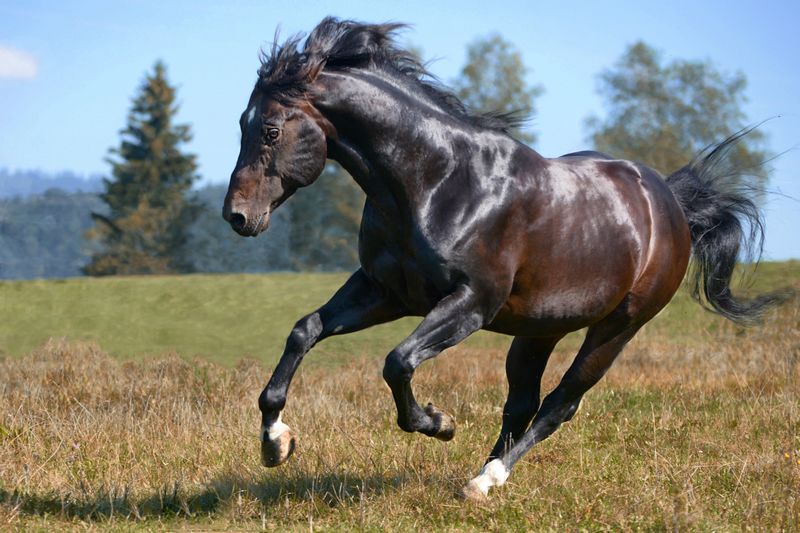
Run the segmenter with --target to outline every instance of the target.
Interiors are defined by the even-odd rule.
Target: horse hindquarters
[[[463,492],[468,499],[483,499],[488,493],[489,488],[503,484],[513,466],[530,448],[556,431],[560,425],[573,417],[584,394],[599,381],[628,342],[644,324],[656,315],[670,300],[679,286],[688,262],[690,244],[687,226],[677,204],[671,196],[657,193],[651,197],[652,214],[661,213],[667,216],[653,217],[653,232],[644,267],[631,288],[622,301],[612,312],[590,327],[577,356],[557,387],[545,397],[530,427],[513,445],[497,457],[494,452],[480,474],[466,485]]]

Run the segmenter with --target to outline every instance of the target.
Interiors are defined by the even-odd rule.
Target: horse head
[[[236,165],[232,173],[223,209],[223,216],[236,232],[244,236],[255,236],[267,229],[271,213],[298,189],[313,183],[323,170],[327,156],[325,124],[321,116],[308,101],[282,102],[257,88],[252,93],[247,109],[243,113],[240,120],[241,134],[241,145]]]
[[[400,24],[364,25],[329,17],[321,22],[301,47],[302,35],[292,37],[282,44],[274,44],[269,54],[263,54],[257,82],[240,122],[242,138],[239,156],[231,178],[223,209],[223,216],[240,235],[255,236],[267,228],[270,214],[299,188],[312,184],[323,170],[328,153],[328,140],[337,137],[334,127],[315,106],[319,98],[325,95],[327,89],[318,83],[318,77],[325,66],[346,67],[373,61],[375,57],[388,53],[386,47],[391,45],[391,34],[404,26]]]

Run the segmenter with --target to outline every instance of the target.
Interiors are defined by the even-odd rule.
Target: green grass
[[[276,361],[282,350],[285,339],[296,320],[324,303],[347,278],[345,273],[305,274],[282,273],[263,275],[200,275],[169,277],[87,278],[0,282],[0,353],[19,357],[54,337],[94,342],[114,356],[125,359],[138,358],[173,351],[184,357],[199,357],[230,365],[243,357],[252,357],[270,363]],[[411,317],[358,333],[328,339],[315,348],[312,359],[318,363],[336,362],[366,355],[383,355],[412,331],[420,319]],[[703,311],[682,289],[671,304],[645,328],[684,343],[690,343],[714,332],[722,324],[718,318]],[[754,278],[754,290],[766,290],[798,284],[800,277],[800,261],[761,264]],[[508,345],[507,337],[479,331],[467,340],[467,347],[499,348]],[[573,335],[562,343],[572,349],[577,348],[581,336]]]
[[[244,356],[269,362],[276,361],[282,351],[285,340],[295,322],[324,303],[349,276],[343,273],[281,273],[264,275],[209,275],[102,278],[77,278],[61,280],[42,280],[0,283],[0,353],[17,356],[27,353],[50,338],[56,337],[95,342],[114,356],[126,359],[143,357],[173,351],[188,358],[197,356],[230,365]],[[363,332],[329,339],[315,350],[317,361],[364,355],[377,349],[387,351],[413,330],[420,318],[409,317],[387,325],[375,327]],[[488,333],[480,333],[470,341],[473,346],[496,345],[505,340]]]
[[[486,334],[419,368],[413,384],[420,403],[430,401],[455,416],[459,430],[449,444],[399,431],[391,395],[381,378],[381,356],[414,327],[414,318],[328,341],[315,349],[308,361],[333,361],[338,367],[304,363],[295,379],[283,418],[299,435],[295,455],[277,470],[258,465],[258,394],[294,320],[326,299],[347,276],[338,274],[283,274],[260,276],[198,276],[10,282],[0,284],[0,347],[13,357],[0,357],[0,530],[216,530],[325,531],[736,530],[794,531],[800,529],[800,297],[769,313],[763,325],[744,330],[700,309],[684,291],[632,341],[603,380],[587,394],[575,419],[536,447],[516,466],[507,486],[494,490],[485,506],[461,503],[454,495],[478,471],[498,432],[506,387],[503,361],[507,339]],[[753,291],[800,286],[800,262],[761,265]],[[571,363],[578,334],[557,346],[544,377],[543,390],[552,390]],[[242,360],[245,355],[257,356],[262,362]]]

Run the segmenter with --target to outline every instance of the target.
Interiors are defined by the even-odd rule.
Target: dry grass
[[[267,471],[258,464],[258,413],[255,400],[269,373],[257,362],[243,362],[232,368],[170,356],[155,361],[119,362],[92,345],[52,341],[27,357],[0,360],[0,528],[41,529],[117,529],[418,530],[736,529],[797,530],[800,521],[800,308],[797,299],[770,317],[763,327],[747,331],[724,325],[701,342],[681,346],[662,334],[645,331],[634,340],[603,382],[588,394],[576,419],[535,449],[515,469],[507,486],[493,492],[485,508],[455,500],[456,491],[476,472],[496,437],[505,390],[502,351],[459,347],[421,369],[415,382],[420,402],[429,400],[456,415],[459,425],[455,441],[443,443],[397,430],[392,399],[380,376],[380,360],[362,360],[338,368],[310,366],[299,371],[284,418],[300,435],[296,455],[282,468]],[[553,387],[573,355],[561,349],[545,376],[545,385]]]

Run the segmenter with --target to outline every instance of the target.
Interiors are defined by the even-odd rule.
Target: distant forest
[[[101,177],[83,178],[70,173],[11,172],[0,169],[0,280],[80,276],[92,257],[108,252],[97,239],[87,238],[88,229],[100,227],[91,219],[115,218],[106,201],[112,196],[122,207],[116,222],[107,225],[106,236],[127,236],[140,257],[160,257],[141,242],[158,241],[153,228],[183,229],[172,250],[181,249],[181,268],[160,270],[175,272],[239,272],[353,270],[358,266],[357,243],[364,193],[338,165],[330,162],[314,185],[300,190],[273,214],[268,232],[256,239],[239,237],[220,216],[226,185],[191,188],[198,178],[193,154],[182,154],[177,146],[191,138],[188,125],[171,126],[169,120],[175,111],[174,89],[166,81],[164,65],[159,62],[140,88],[128,127],[123,131],[122,148],[112,148],[110,183],[117,183],[114,194],[109,194]],[[605,118],[587,117],[586,125],[593,148],[627,159],[642,161],[665,174],[676,170],[701,150],[752,123],[744,112],[746,79],[742,73],[726,74],[707,61],[664,60],[661,52],[641,41],[631,44],[616,64],[600,73],[598,90],[606,105]],[[507,112],[524,108],[534,113],[541,86],[526,84],[523,58],[513,44],[494,34],[474,41],[468,48],[468,61],[453,84],[459,97],[474,110]],[[141,171],[141,151],[168,142],[175,146],[171,158],[186,167],[178,174],[171,168],[160,177],[180,181],[180,201],[193,206],[188,222],[156,224],[159,212],[151,207],[149,194],[161,199],[166,189],[155,191],[149,174]],[[759,130],[751,131],[731,154],[732,167],[744,170],[739,178],[748,185],[762,190],[769,179],[761,163],[772,158],[764,136]],[[514,132],[521,139],[532,144],[536,133],[528,130]],[[155,139],[153,123],[170,125]],[[159,207],[162,216],[183,212],[172,207]],[[152,94],[166,99],[160,105]],[[94,275],[116,274],[112,270]],[[653,82],[640,84],[642,78]]]
[[[220,216],[227,185],[210,185],[191,192],[203,207],[194,220],[189,233],[192,265],[195,272],[258,272],[300,270],[350,270],[356,267],[357,218],[346,223],[330,224],[330,214],[309,204],[319,196],[344,190],[354,215],[359,215],[363,201],[353,189],[351,178],[332,165],[323,175],[318,186],[301,192],[274,213],[268,231],[256,239],[239,237]],[[83,178],[69,173],[51,175],[40,171],[10,172],[0,169],[0,279],[54,278],[80,276],[93,251],[91,242],[85,239],[85,234],[93,225],[91,212],[103,212],[107,208],[96,194],[103,189],[100,177]]]

